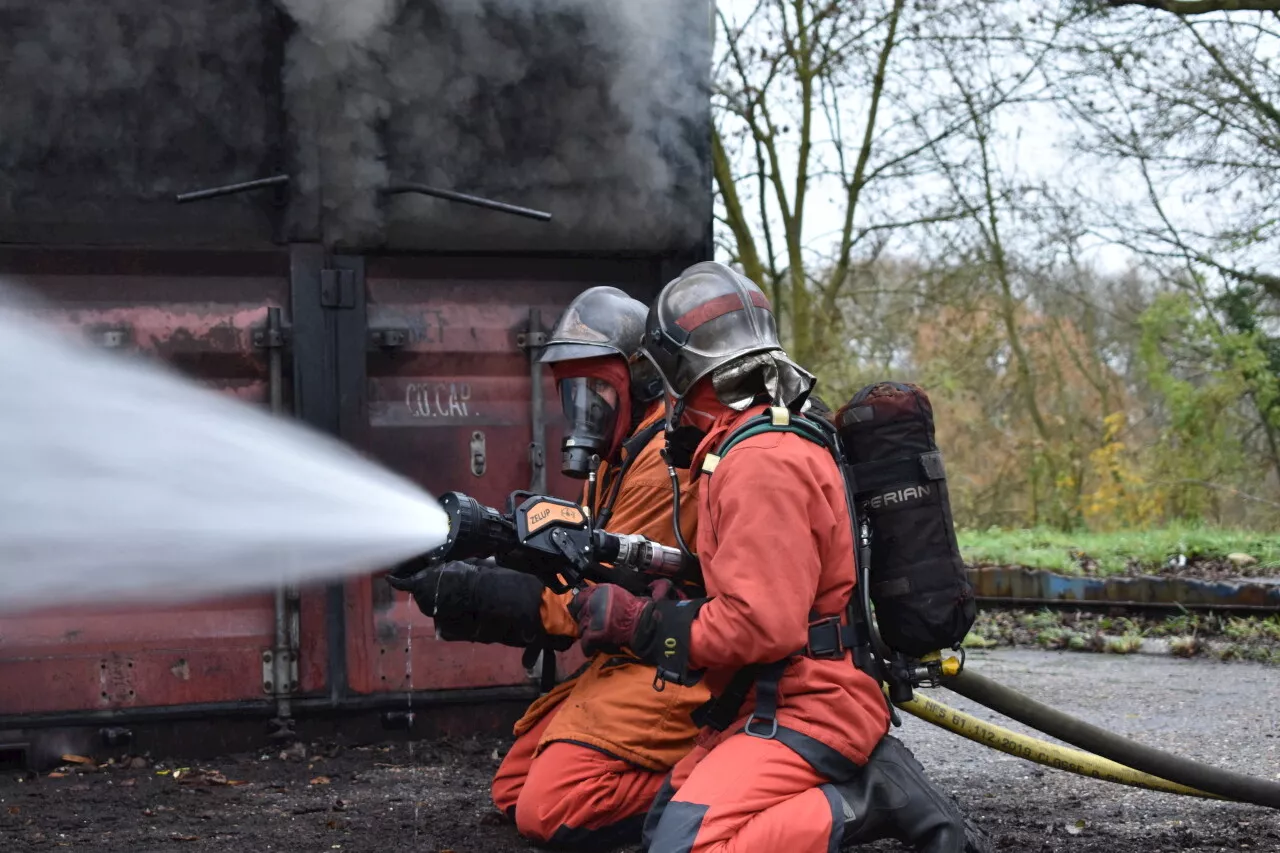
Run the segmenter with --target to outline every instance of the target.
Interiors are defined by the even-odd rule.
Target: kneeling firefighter
[[[710,697],[704,688],[678,686],[656,693],[654,668],[623,651],[594,653],[582,670],[535,701],[515,727],[517,739],[495,775],[491,792],[496,806],[515,820],[519,832],[529,840],[561,846],[595,846],[638,838],[643,819],[670,768],[692,748],[697,731],[690,714]],[[602,528],[675,545],[671,483],[661,458],[663,415],[660,378],[639,353],[648,308],[615,287],[593,287],[577,297],[561,318],[540,358],[552,368],[569,424],[563,452],[563,473],[584,480],[601,459],[591,510]],[[573,595],[551,593],[534,577],[504,568],[454,562],[417,577],[413,590],[419,608],[432,618],[444,639],[508,644],[513,646],[567,649],[578,635],[578,625],[567,609]],[[681,529],[688,539],[696,534],[696,494],[687,476],[680,478]]]
[[[666,450],[673,465],[698,471],[698,556],[708,597],[676,601],[643,598],[614,585],[597,585],[579,594],[573,605],[585,641],[620,644],[657,666],[668,687],[702,678],[716,697],[694,717],[705,724],[696,748],[675,766],[645,825],[649,851],[825,851],[892,836],[930,853],[960,853],[966,849],[963,820],[946,798],[933,788],[908,750],[887,734],[889,711],[877,679],[855,667],[845,641],[850,599],[856,581],[853,534],[841,472],[829,450],[793,432],[769,429],[737,433],[742,424],[765,413],[778,425],[799,418],[814,379],[781,351],[770,303],[758,286],[719,263],[695,264],[666,286],[648,316],[644,349],[665,381],[668,408]]]

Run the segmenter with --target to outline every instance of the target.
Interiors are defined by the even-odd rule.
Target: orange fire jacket
[[[842,615],[856,583],[853,537],[841,474],[828,451],[792,433],[768,432],[743,440],[719,461],[712,475],[700,475],[698,551],[709,598],[692,624],[689,644],[690,666],[706,670],[705,681],[713,693],[721,693],[736,670],[748,664],[778,662],[806,646],[810,618]],[[821,741],[861,765],[888,730],[888,709],[876,681],[853,666],[849,652],[840,660],[791,657],[779,684],[778,723]],[[694,456],[694,471],[699,470],[706,453],[715,449],[739,423],[768,409],[759,405],[739,414],[722,406],[715,425]],[[740,729],[755,704],[754,690],[744,705],[741,718],[723,734],[708,737],[707,747]]]
[[[664,772],[691,750],[698,732],[689,715],[710,696],[703,686],[687,688],[669,683],[661,692],[654,690],[655,669],[626,655],[597,653],[578,676],[564,682],[533,703],[514,729],[518,737],[531,729],[546,713],[559,709],[539,740],[539,750],[556,741],[569,741],[589,745],[638,766]],[[660,456],[664,438],[660,433],[640,451],[625,473],[606,530],[619,533],[638,534],[667,545],[676,545],[672,523],[672,492],[667,468]],[[544,625],[551,635],[578,636],[578,626],[566,608],[572,597],[544,591],[541,610]],[[697,534],[697,489],[683,470],[680,474],[681,529],[686,542],[693,543]],[[652,405],[637,431],[657,422],[664,415],[661,402]],[[597,500],[602,502],[609,491],[608,471],[602,469]]]

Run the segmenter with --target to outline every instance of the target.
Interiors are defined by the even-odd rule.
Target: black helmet
[[[588,289],[576,297],[566,309],[553,330],[539,358],[542,363],[548,363],[605,356],[615,354],[629,360],[638,353],[644,332],[644,325],[648,310],[646,306],[616,287],[598,286]]]
[[[656,399],[661,395],[661,381],[652,365],[639,356],[648,307],[618,288],[610,286],[597,286],[588,289],[574,299],[556,324],[539,358],[541,364],[614,355],[622,356],[629,364],[631,375],[631,396],[641,404]]]
[[[703,262],[690,267],[665,286],[647,317],[643,350],[655,366],[673,395],[680,399],[701,379],[723,365],[750,354],[781,350],[775,319],[768,299],[757,285],[725,265],[714,262]]]

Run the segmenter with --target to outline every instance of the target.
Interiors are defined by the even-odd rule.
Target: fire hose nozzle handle
[[[412,591],[420,579],[434,565],[427,555],[423,555],[404,562],[392,568],[385,578],[386,582],[394,589],[401,591]]]

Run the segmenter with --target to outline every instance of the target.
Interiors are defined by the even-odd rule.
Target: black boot
[[[964,818],[956,804],[933,786],[910,750],[895,738],[886,736],[873,752],[868,763],[856,778],[835,786],[844,802],[845,812],[844,833],[839,847],[845,849],[887,838],[895,839],[922,853],[988,853],[991,849],[990,841],[982,831]]]

